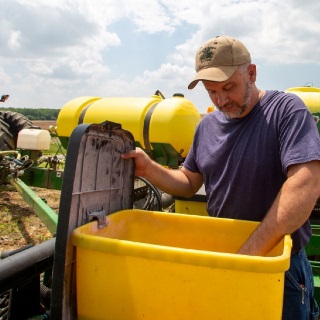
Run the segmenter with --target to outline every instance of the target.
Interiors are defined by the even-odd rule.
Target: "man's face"
[[[240,67],[236,71],[228,80],[222,82],[202,81],[212,101],[217,108],[229,119],[237,118],[241,118],[245,116],[250,112],[253,107],[255,103],[253,105],[252,89],[255,78],[255,65],[250,65],[249,67],[244,69]]]

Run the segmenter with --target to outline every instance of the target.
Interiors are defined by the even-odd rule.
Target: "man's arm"
[[[311,161],[307,163],[293,165],[288,168],[288,177],[277,196],[266,216],[257,229],[253,233],[239,251],[240,254],[257,255],[265,255],[287,234],[291,234],[304,224],[309,217],[312,210],[316,202],[320,195],[320,161]]]
[[[133,158],[135,159],[135,176],[141,176],[145,178],[161,190],[167,193],[178,196],[186,197],[190,197],[194,195],[201,187],[203,182],[202,175],[198,173],[192,172],[183,167],[179,170],[174,170],[166,168],[155,162],[151,160],[147,154],[140,148],[136,148],[136,150],[133,150],[126,154],[122,155],[122,158],[126,159]]]

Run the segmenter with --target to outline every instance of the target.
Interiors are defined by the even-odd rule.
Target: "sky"
[[[10,97],[1,107],[26,108],[62,108],[68,101],[81,96],[116,97],[150,97],[159,89],[167,99],[175,93],[181,93],[196,106],[201,114],[212,104],[202,84],[190,91],[187,87],[195,75],[194,64],[196,50],[207,40],[219,35],[229,35],[242,41],[247,47],[258,70],[257,85],[260,89],[270,89],[285,90],[291,87],[302,86],[320,87],[320,1],[310,0],[147,0],[0,0],[0,95],[9,93]]]

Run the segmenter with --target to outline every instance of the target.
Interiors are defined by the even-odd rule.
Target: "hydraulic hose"
[[[55,237],[49,240],[27,249],[17,253],[4,259],[0,260],[0,294],[1,294],[14,287],[18,286],[27,280],[35,276],[40,274],[48,268],[52,266],[53,262],[55,246]]]

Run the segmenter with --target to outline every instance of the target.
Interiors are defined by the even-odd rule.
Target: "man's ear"
[[[257,76],[256,69],[256,65],[254,64],[250,64],[248,70],[249,78],[252,83],[254,83],[256,80],[256,74]]]

